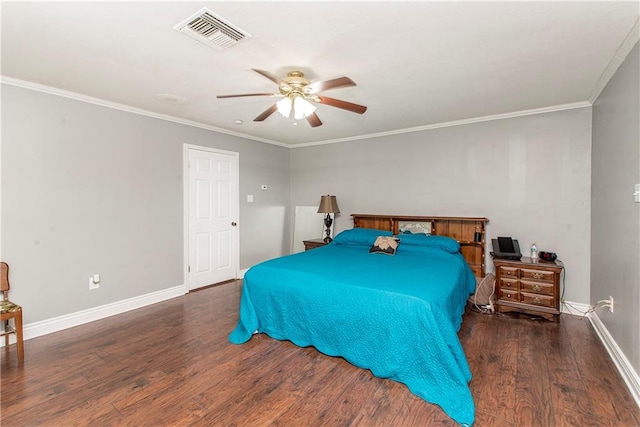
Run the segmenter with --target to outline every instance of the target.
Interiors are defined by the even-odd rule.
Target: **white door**
[[[220,282],[237,278],[238,256],[238,157],[237,153],[188,148],[188,241],[187,248],[188,254],[187,279],[190,290]]]

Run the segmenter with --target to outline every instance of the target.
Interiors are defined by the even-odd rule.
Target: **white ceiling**
[[[639,13],[639,1],[601,2],[275,2],[1,2],[2,81],[18,85],[28,82],[143,110],[159,116],[167,116],[254,139],[285,144],[317,143],[390,133],[527,110],[565,108],[589,102],[619,59],[615,57],[621,46],[634,44]],[[311,81],[349,76],[358,86],[322,92],[328,96],[368,106],[364,116],[320,104],[317,112],[324,125],[313,129],[304,120],[298,124],[275,113],[263,122],[251,121],[278,99],[267,97],[216,99],[216,95],[278,91],[275,83],[250,70],[255,67],[283,76],[292,69],[303,70]],[[175,25],[197,12],[204,6],[253,36],[225,50],[212,49],[172,29]],[[155,94],[173,94],[189,100],[184,106],[159,102]]]

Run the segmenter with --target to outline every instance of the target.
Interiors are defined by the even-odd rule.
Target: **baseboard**
[[[637,405],[640,407],[640,378],[635,370],[629,361],[623,353],[606,327],[594,311],[588,317],[591,323],[604,345],[626,384],[630,391]]]
[[[579,303],[568,301],[561,301],[561,312],[564,314],[578,315],[581,316],[586,314],[591,308],[591,306],[587,304]]]
[[[166,289],[104,305],[57,317],[24,325],[23,332],[24,340],[38,337],[112,316],[177,297],[186,294],[186,289],[184,285],[180,285],[175,287]],[[15,343],[15,335],[10,335],[11,343]],[[0,340],[0,346],[4,346],[4,340]]]
[[[249,269],[243,269],[238,272],[238,279],[243,279],[245,274],[248,270]]]

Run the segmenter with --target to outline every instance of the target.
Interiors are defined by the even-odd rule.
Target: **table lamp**
[[[327,213],[324,220],[326,237],[323,239],[325,243],[329,243],[333,240],[330,236],[331,231],[330,228],[333,221],[330,214],[333,213],[339,213],[340,211],[337,204],[336,196],[326,195],[327,196],[322,195],[321,199],[317,213]]]

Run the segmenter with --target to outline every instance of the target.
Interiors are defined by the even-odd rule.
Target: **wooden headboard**
[[[425,216],[382,215],[372,214],[352,214],[354,227],[369,228],[391,231],[397,235],[403,223],[430,223],[431,234],[451,237],[460,243],[462,254],[477,277],[484,277],[485,273],[485,225],[489,219],[482,217],[447,217]]]

